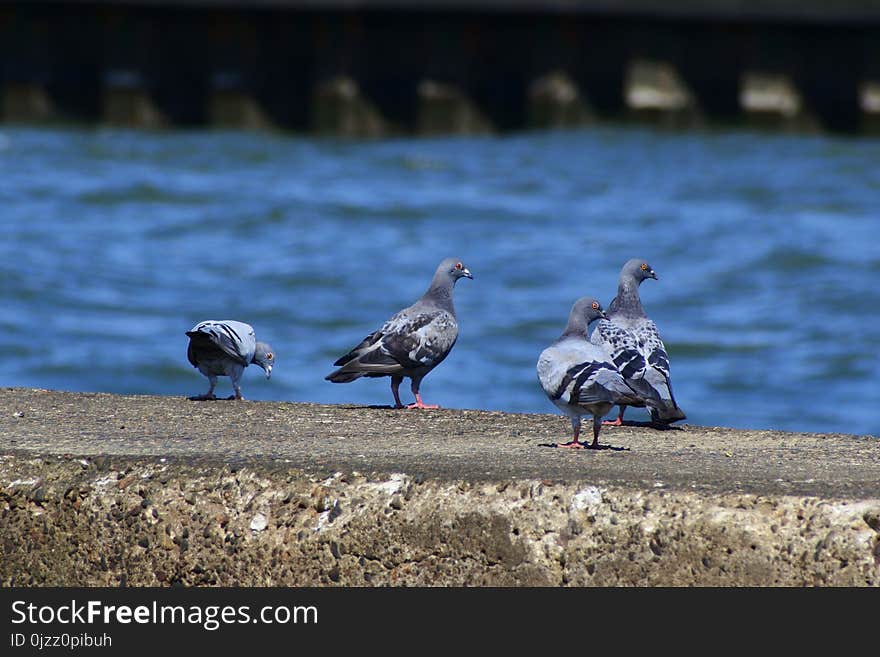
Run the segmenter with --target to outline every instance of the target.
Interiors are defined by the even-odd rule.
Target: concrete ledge
[[[345,406],[257,402],[191,402],[176,398],[3,389],[0,397],[0,584],[9,585],[560,585],[880,585],[880,441],[873,437],[747,431],[689,426],[662,432],[645,427],[606,428],[601,441],[624,449],[576,453],[539,446],[564,436],[568,422],[559,416],[456,410],[419,412]]]

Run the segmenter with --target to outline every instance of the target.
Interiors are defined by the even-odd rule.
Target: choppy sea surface
[[[536,357],[563,329],[573,300],[587,294],[611,302],[621,265],[630,257],[644,257],[660,276],[641,285],[642,302],[660,329],[670,355],[674,391],[691,424],[880,435],[880,140],[823,136],[795,136],[739,131],[672,133],[643,128],[615,127],[494,137],[344,141],[266,133],[121,131],[105,129],[37,129],[3,126],[0,137],[0,385],[181,396],[205,392],[208,382],[186,361],[187,330],[203,318],[248,321],[277,352],[277,365],[269,382],[255,366],[246,370],[242,389],[248,399],[367,404],[391,404],[389,379],[362,379],[343,386],[323,381],[336,358],[425,290],[436,265],[445,256],[459,256],[475,275],[454,289],[461,336],[451,355],[421,384],[424,401],[448,407],[555,413],[536,381]],[[627,418],[648,419],[643,409],[630,409]],[[220,379],[217,394],[230,394],[228,379]]]

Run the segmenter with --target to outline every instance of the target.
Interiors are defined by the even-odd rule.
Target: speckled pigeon
[[[651,408],[651,420],[657,424],[667,424],[687,418],[676,402],[671,387],[668,355],[656,325],[646,314],[640,301],[639,290],[640,283],[648,278],[659,279],[652,267],[644,259],[629,259],[621,270],[617,295],[609,306],[606,319],[598,323],[591,337],[592,342],[604,348],[610,355],[615,365],[627,381],[642,381],[650,385],[659,396],[661,403],[657,408]],[[641,403],[621,403],[618,418],[605,424],[621,425],[626,405],[646,406],[643,399]]]
[[[405,377],[411,378],[411,389],[416,401],[406,408],[439,408],[435,405],[426,405],[419,396],[420,381],[447,357],[458,338],[458,328],[452,297],[455,283],[462,277],[473,279],[472,275],[459,258],[446,258],[439,264],[428,289],[418,301],[397,313],[346,354],[333,363],[340,368],[325,376],[326,380],[336,383],[348,383],[362,376],[371,377],[390,376],[395,408],[403,408],[399,395],[399,387]]]
[[[254,328],[248,324],[233,320],[216,321],[208,320],[197,324],[185,334],[189,337],[187,355],[189,362],[208,378],[210,387],[207,393],[189,398],[193,400],[215,400],[214,390],[219,376],[229,376],[235,393],[227,399],[244,399],[241,393],[240,382],[244,369],[251,363],[258,365],[266,372],[266,379],[270,378],[275,361],[275,355],[270,345],[256,340]]]
[[[602,348],[589,342],[587,332],[589,324],[595,320],[606,316],[600,303],[592,298],[584,297],[577,300],[571,310],[566,328],[562,335],[541,353],[537,363],[538,380],[547,396],[562,412],[570,417],[573,431],[573,439],[566,443],[557,444],[558,447],[600,449],[598,439],[602,418],[617,404],[639,402],[641,398],[636,390],[628,384]],[[585,415],[593,415],[593,440],[591,444],[579,441],[581,418]]]

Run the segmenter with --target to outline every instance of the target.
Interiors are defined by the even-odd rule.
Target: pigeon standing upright
[[[666,424],[687,418],[676,402],[671,387],[668,355],[656,325],[646,314],[640,301],[639,288],[641,282],[649,278],[659,279],[654,270],[644,259],[628,259],[620,273],[617,295],[609,306],[606,319],[598,323],[591,337],[591,341],[605,349],[625,379],[647,383],[659,396],[661,405],[651,408],[651,420],[657,424]],[[626,405],[646,406],[644,400],[640,403],[621,403],[618,418],[605,424],[622,425]]]
[[[541,353],[537,363],[537,371],[539,382],[550,400],[571,419],[573,439],[557,447],[600,449],[598,439],[602,418],[617,404],[639,402],[639,393],[629,385],[601,347],[591,343],[587,334],[588,326],[592,321],[606,316],[599,301],[588,297],[577,299],[571,310],[566,328],[562,335]],[[593,415],[593,440],[591,444],[578,442],[583,415]]]
[[[215,400],[214,390],[219,376],[229,376],[235,393],[227,399],[244,399],[241,393],[240,382],[244,369],[251,363],[258,365],[265,371],[267,380],[270,376],[275,362],[275,355],[270,345],[256,340],[254,328],[248,324],[233,320],[216,321],[208,320],[197,324],[185,334],[189,337],[187,356],[190,363],[209,379],[210,387],[207,393],[189,398],[193,400]]]
[[[405,376],[411,378],[411,389],[416,401],[406,408],[439,408],[423,403],[419,393],[420,382],[430,371],[445,359],[457,340],[458,328],[452,297],[455,283],[461,278],[474,278],[459,258],[446,258],[439,264],[428,289],[418,301],[395,314],[376,331],[369,335],[349,352],[333,363],[340,367],[324,378],[335,383],[346,383],[363,376],[372,377],[390,376],[395,408],[402,408],[398,389]]]

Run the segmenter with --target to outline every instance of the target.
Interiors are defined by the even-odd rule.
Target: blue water
[[[186,362],[186,330],[204,318],[248,321],[279,356],[270,382],[254,366],[246,371],[242,390],[249,399],[390,404],[389,379],[364,379],[342,386],[323,381],[334,359],[423,292],[440,258],[460,256],[476,278],[459,282],[454,293],[461,334],[453,353],[421,385],[425,401],[447,407],[554,413],[535,379],[538,353],[561,332],[574,299],[588,293],[610,303],[622,263],[630,257],[647,258],[660,277],[641,286],[643,303],[660,328],[669,350],[675,393],[691,424],[880,435],[880,140],[741,132],[676,133],[619,127],[494,137],[344,142],[273,134],[0,128],[0,385],[185,396],[206,391],[208,382]],[[646,420],[644,410],[632,409],[627,417]],[[229,394],[229,380],[221,379],[218,394]]]

